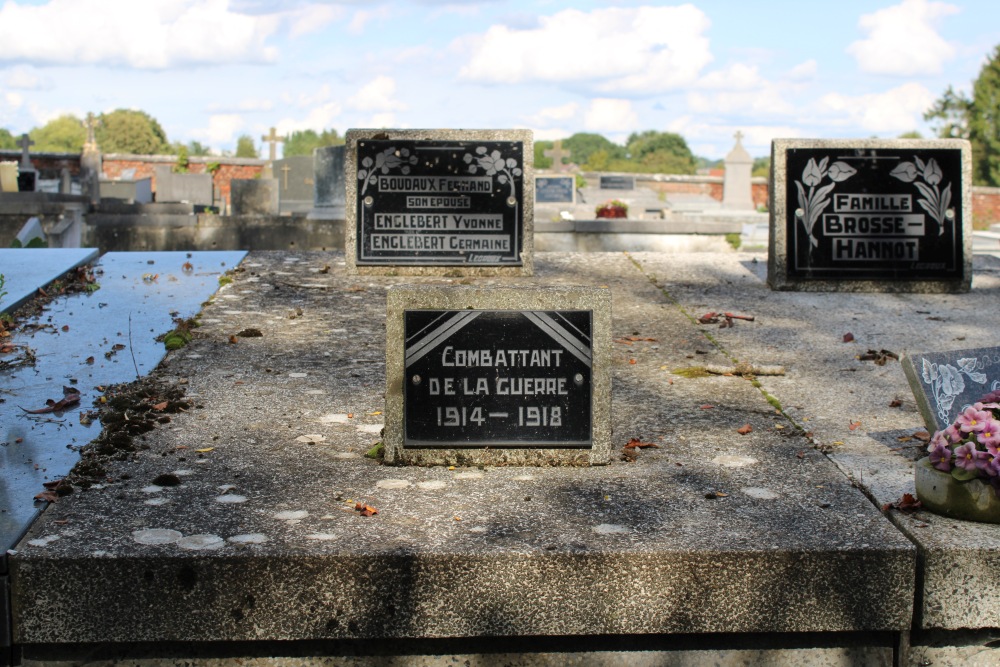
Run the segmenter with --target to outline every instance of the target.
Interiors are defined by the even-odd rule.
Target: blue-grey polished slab
[[[32,297],[39,287],[43,287],[67,272],[83,264],[94,261],[99,256],[99,250],[95,248],[50,249],[45,248],[23,248],[19,249],[0,249],[0,272],[4,277],[3,290],[8,294],[0,296],[0,312],[11,312]]]

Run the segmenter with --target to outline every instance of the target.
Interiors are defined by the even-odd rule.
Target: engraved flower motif
[[[910,183],[916,179],[919,173],[915,164],[911,162],[902,162],[893,169],[890,173],[890,175],[904,182]]]
[[[822,166],[818,166],[814,159],[810,158],[805,169],[804,170],[802,179],[805,184],[811,187],[818,185],[822,180],[824,175]]]

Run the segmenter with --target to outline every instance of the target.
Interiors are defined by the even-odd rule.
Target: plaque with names
[[[480,266],[520,266],[524,240],[524,173],[525,143],[521,141],[440,139],[435,140],[362,138],[357,140],[353,154],[355,161],[347,167],[356,180],[354,208],[356,227],[355,261],[357,265]]]
[[[575,176],[535,176],[535,197],[536,203],[575,203],[576,180]]]
[[[404,313],[405,340],[404,416],[404,447],[565,447],[588,448],[592,446],[591,410],[592,374],[592,311],[559,311],[409,310]]]
[[[635,190],[635,177],[623,175],[601,175],[599,182],[600,189],[621,190]]]
[[[820,283],[828,285],[841,282],[900,291],[907,289],[903,284],[921,285],[929,291],[967,289],[971,281],[968,253],[969,177],[964,141],[878,140],[860,141],[853,145],[845,140],[808,142],[775,141],[772,203],[772,249],[785,267],[780,276],[768,276],[772,285]]]

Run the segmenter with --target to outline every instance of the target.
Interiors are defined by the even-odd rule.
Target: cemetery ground
[[[537,253],[533,278],[378,277],[349,275],[341,253],[251,252],[200,312],[187,344],[169,353],[132,396],[156,427],[121,439],[112,431],[80,452],[83,461],[7,557],[13,641],[22,664],[218,664],[237,657],[254,664],[400,665],[599,664],[990,664],[999,658],[989,645],[1000,628],[1000,584],[992,574],[1000,560],[1000,526],[954,521],[922,511],[894,509],[912,488],[912,464],[926,446],[925,429],[896,356],[911,352],[996,346],[1000,256],[975,255],[973,291],[962,295],[774,292],[766,287],[766,255],[751,253]],[[396,467],[371,458],[384,426],[386,288],[393,285],[582,285],[607,287],[613,297],[612,463],[595,467]],[[91,401],[52,417],[74,422],[106,398],[113,408],[128,387],[104,395],[87,386]],[[20,403],[7,373],[1,377],[5,411]],[[50,376],[52,395],[61,393],[64,372]],[[49,455],[39,450],[33,462],[44,469]],[[6,442],[7,457],[26,443]]]

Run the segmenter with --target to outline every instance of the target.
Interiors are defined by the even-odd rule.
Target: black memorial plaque
[[[592,448],[592,311],[407,310],[404,314],[405,346],[404,406],[404,448],[483,448],[488,447],[549,448],[561,447]]]
[[[517,266],[522,265],[524,181],[524,144],[517,141],[391,140],[363,139],[357,142],[356,252],[358,265],[460,265]]]
[[[891,149],[793,148],[786,152],[787,257],[789,277],[804,280],[960,280],[963,276],[962,166],[960,149]]]
[[[551,177],[547,176],[545,177],[536,177],[535,182],[536,188],[535,203],[574,203],[575,180],[575,176],[567,176]]]
[[[617,190],[635,190],[635,176],[611,175],[601,175],[599,182],[600,189]]]

